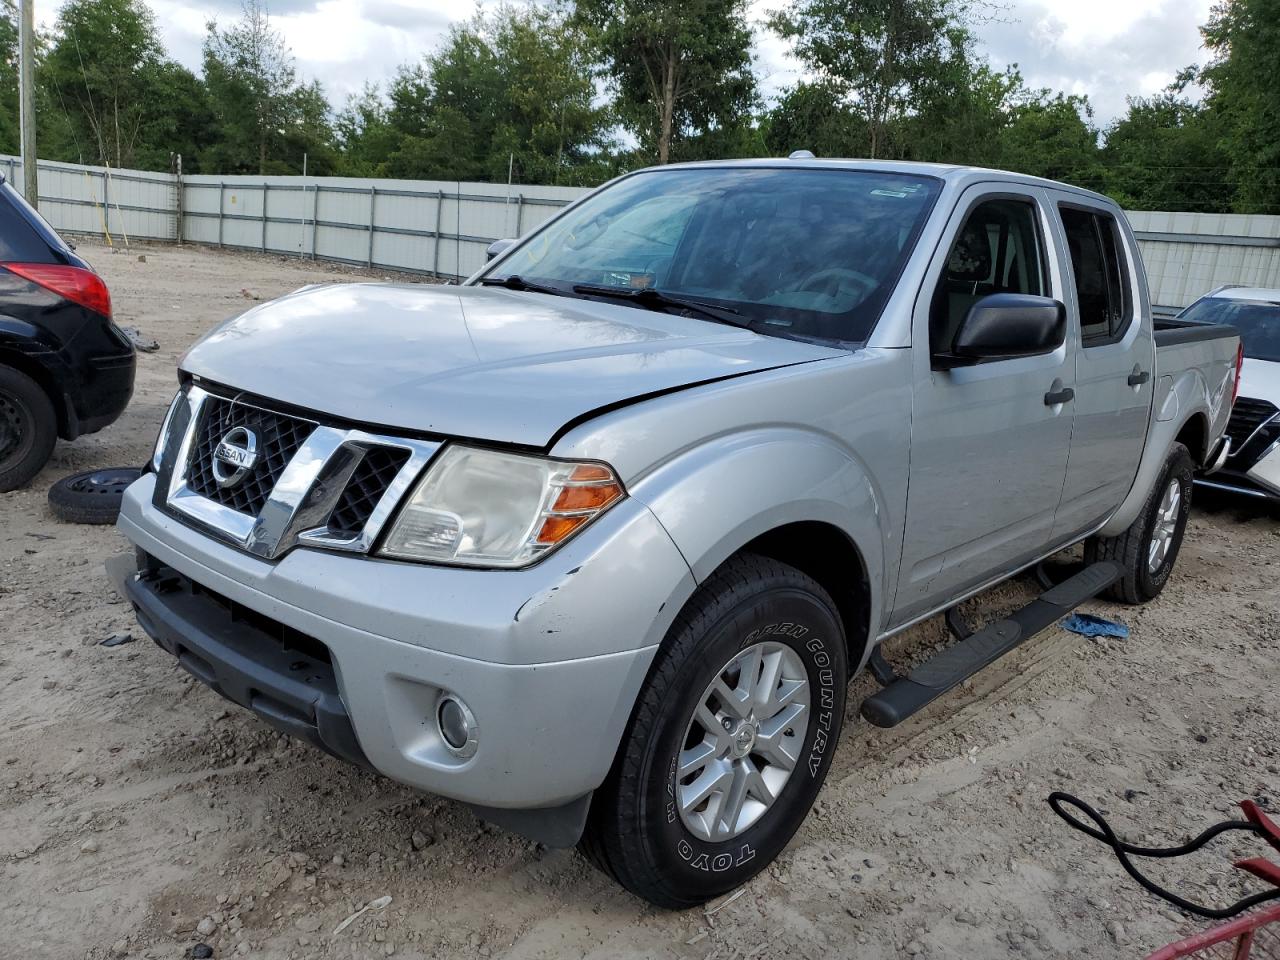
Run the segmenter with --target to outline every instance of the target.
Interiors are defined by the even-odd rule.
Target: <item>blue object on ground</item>
[[[1125,639],[1129,636],[1129,628],[1124,624],[1089,614],[1081,614],[1077,613],[1062,621],[1061,626],[1072,632],[1089,637],[1097,637],[1101,636]]]

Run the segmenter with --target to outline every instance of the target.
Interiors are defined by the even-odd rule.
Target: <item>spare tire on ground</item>
[[[66,522],[86,524],[110,524],[115,522],[120,509],[124,490],[141,475],[141,468],[121,467],[95,470],[71,475],[56,482],[49,490],[48,497],[50,507],[55,516]]]

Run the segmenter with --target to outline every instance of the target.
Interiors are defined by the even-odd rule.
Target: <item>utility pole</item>
[[[24,197],[34,207],[38,207],[38,162],[36,145],[34,99],[34,66],[35,56],[33,0],[20,0],[20,66],[19,71],[21,148],[24,176]]]

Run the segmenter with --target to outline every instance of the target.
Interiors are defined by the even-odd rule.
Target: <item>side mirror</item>
[[[956,334],[950,351],[934,355],[934,368],[944,369],[998,360],[1046,354],[1051,352],[1064,342],[1066,330],[1066,310],[1063,303],[1050,298],[1020,294],[1001,293],[989,295],[979,300],[969,309]]]
[[[486,253],[486,262],[493,260],[515,245],[518,241],[512,238],[494,240],[487,248]]]

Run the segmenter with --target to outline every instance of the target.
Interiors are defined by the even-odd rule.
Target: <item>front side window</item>
[[[864,342],[875,325],[938,194],[940,183],[936,178],[859,170],[708,167],[638,173],[593,195],[510,254],[481,279],[488,282],[515,276],[567,295],[599,296],[574,291],[574,286],[610,287],[622,292],[650,289],[727,308],[758,333]]]
[[[1060,209],[1070,253],[1080,319],[1082,342],[1087,347],[1112,342],[1121,336],[1134,314],[1127,281],[1127,271],[1117,222],[1111,215],[1063,205]]]
[[[953,244],[931,302],[930,321],[930,340],[933,354],[949,352],[962,322],[974,304],[986,296],[998,293],[1014,293],[1043,296],[1047,290],[1036,208],[1031,201],[1001,198],[982,202],[969,213]]]

